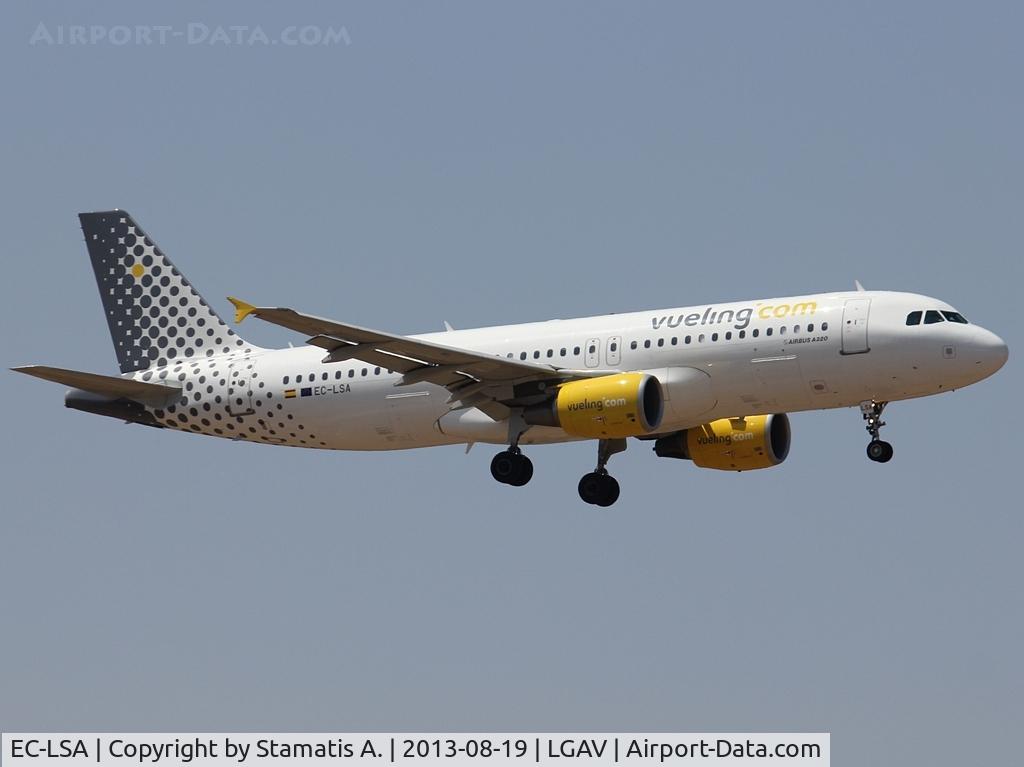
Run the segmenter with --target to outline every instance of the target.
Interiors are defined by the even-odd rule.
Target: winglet
[[[256,311],[256,307],[240,299],[229,296],[227,298],[234,306],[236,310],[235,315],[235,321],[238,325],[251,314]]]

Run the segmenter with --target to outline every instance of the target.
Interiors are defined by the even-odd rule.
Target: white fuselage
[[[976,325],[948,321],[907,326],[908,312],[954,309],[942,301],[910,293],[858,291],[678,308],[427,334],[416,337],[440,344],[574,370],[593,372],[646,371],[659,378],[668,399],[659,433],[666,433],[725,417],[853,406],[868,400],[884,402],[941,393],[979,381],[997,371],[1006,359],[1006,346],[996,335]],[[184,398],[163,410],[150,410],[161,424],[195,433],[281,445],[344,450],[390,450],[469,442],[506,442],[507,428],[472,409],[453,410],[448,389],[429,383],[399,385],[401,375],[354,360],[324,364],[324,350],[308,346],[279,350],[256,349],[140,371],[133,379],[182,385]],[[558,428],[533,426],[522,437],[522,444],[574,440]]]

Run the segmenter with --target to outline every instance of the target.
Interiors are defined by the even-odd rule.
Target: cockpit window
[[[924,320],[924,324],[933,324],[945,321],[939,311],[933,310],[928,310],[925,314]]]
[[[911,326],[920,324],[922,317],[923,311],[913,311],[908,314],[906,320],[906,325]]]
[[[947,321],[963,324],[968,324],[968,322],[964,316],[957,312],[951,311],[942,311],[943,315]]]

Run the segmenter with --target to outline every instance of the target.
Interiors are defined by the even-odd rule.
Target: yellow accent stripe
[[[295,398],[296,396],[296,391],[295,389],[291,389],[289,390],[285,390],[284,393],[285,398]]]
[[[240,299],[228,296],[228,299],[234,306],[236,310],[235,317],[235,322],[240,324],[243,320],[255,311],[256,307]]]

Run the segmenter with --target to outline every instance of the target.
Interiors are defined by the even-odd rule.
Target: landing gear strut
[[[888,442],[881,440],[879,434],[881,428],[886,424],[881,419],[881,414],[888,403],[871,400],[861,403],[860,407],[863,418],[866,422],[866,428],[871,438],[866,450],[867,457],[874,462],[885,463],[892,459],[894,452],[892,445]]]
[[[578,488],[581,499],[589,504],[605,507],[611,506],[619,498],[620,490],[618,482],[607,473],[606,464],[612,455],[625,450],[627,446],[626,439],[599,440],[597,467],[594,471],[583,476],[579,483]]]

